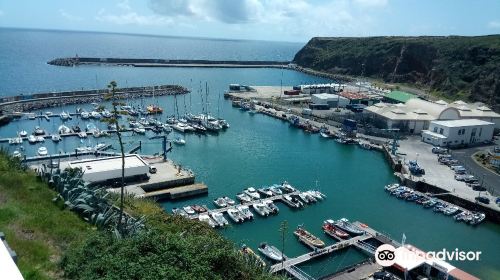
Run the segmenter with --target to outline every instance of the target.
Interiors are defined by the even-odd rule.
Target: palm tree
[[[116,132],[119,142],[121,153],[122,162],[122,166],[120,190],[120,208],[118,224],[118,230],[121,234],[122,230],[122,220],[123,216],[124,198],[125,173],[125,156],[121,133],[118,121],[117,99],[115,95],[116,93],[116,89],[117,85],[116,81],[111,81],[108,86],[111,90],[113,110],[113,117],[110,122],[115,124]]]

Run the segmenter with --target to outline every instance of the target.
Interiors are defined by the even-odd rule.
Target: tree
[[[118,100],[117,102],[116,92],[117,84],[115,81],[111,81],[108,86],[111,90],[113,110],[113,117],[110,122],[115,124],[116,132],[118,139],[120,147],[122,163],[121,171],[120,198],[120,207],[119,218],[117,228],[120,233],[122,232],[123,209],[124,205],[124,196],[125,174],[125,155],[124,150],[118,118],[118,112],[117,108]]]

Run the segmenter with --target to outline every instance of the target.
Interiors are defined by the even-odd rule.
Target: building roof
[[[494,123],[476,119],[462,119],[458,120],[434,121],[430,122],[432,123],[448,127],[461,127],[474,126],[495,125]]]
[[[122,160],[120,155],[116,157],[112,157],[91,159],[70,162],[69,165],[70,168],[81,168],[86,174],[99,172],[103,172],[112,170],[121,169]],[[125,168],[131,168],[143,166],[149,165],[145,162],[144,162],[142,158],[137,155],[125,155]]]
[[[437,138],[446,139],[447,137],[441,134],[437,133],[427,130],[423,130],[422,133],[422,135],[427,135],[433,138]]]
[[[381,102],[365,108],[365,110],[391,120],[413,120],[430,121],[435,119],[435,117],[422,110],[416,110],[407,106],[404,104],[390,104]]]
[[[417,98],[417,96],[413,94],[401,91],[393,91],[384,96],[384,98],[389,99],[393,101],[404,103],[411,99]]]
[[[446,119],[458,119],[460,115],[456,108],[451,108],[447,106],[447,104],[440,103],[436,103],[416,98],[414,99],[410,99],[404,104],[415,110],[422,110],[426,112],[435,117],[435,119],[439,119],[446,114]],[[452,111],[447,114],[445,112],[445,111]]]

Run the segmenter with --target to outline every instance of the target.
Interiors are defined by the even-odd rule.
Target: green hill
[[[496,111],[500,111],[500,35],[468,37],[457,36],[435,37],[377,37],[355,38],[313,38],[295,55],[294,62],[300,66],[335,74],[370,77],[388,82],[403,83],[411,83],[428,88],[451,99],[461,98],[471,101],[481,101],[493,107]]]

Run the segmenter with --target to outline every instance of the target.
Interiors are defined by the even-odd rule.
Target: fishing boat
[[[42,146],[43,147],[38,148],[37,153],[40,156],[45,156],[49,153],[48,152],[47,148]]]
[[[177,137],[173,140],[174,144],[181,145],[185,145],[186,143],[187,142],[183,139],[179,137]]]
[[[281,251],[280,251],[276,248],[272,246],[270,246],[266,243],[263,243],[259,245],[258,250],[266,257],[272,261],[277,262],[279,262],[283,260],[283,255]]]
[[[295,188],[290,185],[287,181],[284,181],[281,186],[282,189],[287,192],[292,193],[290,192],[295,192],[296,190]]]
[[[31,144],[35,144],[37,141],[36,137],[33,135],[29,135],[28,138],[28,142]]]
[[[239,223],[244,221],[244,218],[239,211],[235,208],[231,208],[227,210],[227,212],[229,216],[234,222]]]
[[[235,205],[236,202],[232,199],[226,196],[223,197],[223,198],[228,206],[232,206]]]
[[[21,137],[27,137],[28,134],[26,130],[23,130],[21,131],[17,134]]]
[[[228,207],[227,206],[227,204],[225,199],[221,197],[218,198],[213,201],[216,206],[220,208]]]
[[[261,198],[259,194],[256,190],[255,188],[251,187],[250,187],[244,190],[245,195],[246,194],[252,198],[252,199],[257,200]]]
[[[259,188],[258,191],[259,193],[264,195],[265,196],[269,197],[273,196],[273,192],[268,188]]]
[[[334,238],[339,239],[346,239],[350,237],[349,234],[343,231],[334,225],[335,222],[332,220],[331,219],[324,221],[324,222],[322,227],[324,232]]]
[[[364,233],[364,231],[360,229],[356,226],[349,222],[346,218],[343,218],[339,220],[334,222],[335,227],[336,226],[347,233],[354,235],[363,235]]]
[[[210,213],[210,215],[215,222],[221,227],[228,225],[229,223],[225,217],[224,217],[222,213]]]
[[[279,208],[275,205],[273,201],[268,199],[269,200],[264,200],[263,202],[270,211],[270,214],[278,214],[279,212]]]
[[[240,206],[236,206],[236,208],[241,214],[244,218],[250,220],[254,218],[254,216],[252,212],[250,210],[248,206],[244,205],[238,205]]]
[[[34,131],[33,134],[33,135],[38,136],[40,136],[45,135],[45,131],[41,128],[38,126],[36,126]]]
[[[150,105],[146,107],[147,113],[150,114],[161,114],[163,113],[163,109],[160,107],[156,105]]]
[[[243,203],[247,202],[251,202],[252,200],[252,198],[246,194],[244,193],[239,193],[236,195],[237,199],[238,199]]]
[[[63,121],[65,121],[69,119],[70,117],[70,116],[67,112],[63,111],[62,111],[59,116],[61,117],[59,118]]]
[[[194,215],[196,213],[192,207],[190,206],[187,206],[183,207],[183,210],[189,215]]]
[[[195,204],[196,205],[192,205],[191,207],[194,211],[198,213],[202,213],[207,212],[207,209],[205,207]]]
[[[259,262],[262,267],[266,266],[266,264],[252,249],[244,244],[243,244],[240,251],[242,254],[250,257],[253,258]]]
[[[271,186],[269,189],[273,194],[278,195],[282,195],[283,193],[279,186],[280,185],[273,185],[275,186]]]
[[[260,202],[257,203],[257,202],[252,205],[252,206],[256,212],[260,215],[265,217],[269,215],[270,212],[265,204]]]
[[[322,240],[312,234],[306,230],[301,226],[298,226],[296,230],[294,231],[294,235],[298,237],[299,241],[303,242],[303,243],[312,248],[322,248],[326,245],[325,244]]]
[[[476,225],[482,222],[486,217],[487,216],[483,213],[476,212],[478,213],[473,214],[473,216],[469,224],[474,225]]]
[[[208,214],[204,213],[198,216],[198,219],[202,222],[203,222],[207,223],[210,227],[215,228],[218,224],[213,220],[212,219]]]
[[[51,138],[53,142],[58,142],[62,140],[60,136],[58,134],[55,134],[51,135]]]

